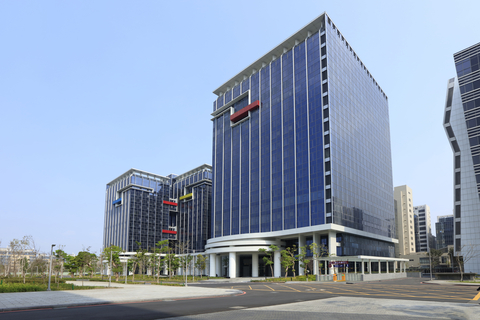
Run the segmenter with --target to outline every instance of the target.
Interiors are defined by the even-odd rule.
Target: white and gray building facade
[[[428,252],[430,247],[434,249],[436,248],[432,241],[431,220],[430,211],[430,207],[427,205],[417,206],[413,207],[414,213],[418,218],[416,227],[418,231],[418,235],[417,252]]]
[[[454,249],[456,254],[469,256],[465,265],[465,271],[480,273],[480,72],[479,68],[480,54],[480,42],[454,54],[454,60],[456,68],[457,76],[449,80],[447,86],[444,120],[443,124],[453,152],[453,166],[454,236]]]

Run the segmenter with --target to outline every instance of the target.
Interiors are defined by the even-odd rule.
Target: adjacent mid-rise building
[[[437,249],[441,249],[446,248],[449,246],[453,246],[454,242],[454,219],[453,215],[447,215],[443,216],[438,216],[436,225],[435,223],[436,235],[436,245]]]
[[[480,72],[479,68],[480,62],[480,43],[479,43],[453,54],[457,76],[449,80],[447,86],[444,120],[443,124],[452,149],[454,162],[453,175],[454,224],[454,249],[456,254],[460,255],[469,256],[465,265],[465,270],[480,273],[480,234],[479,230],[480,222]]]
[[[395,229],[388,102],[388,98],[355,51],[326,13],[317,18],[234,76],[213,92],[219,97],[213,102],[213,204],[211,238],[207,242],[207,252],[211,253],[210,274],[220,274],[223,258],[228,259],[228,276],[259,276],[258,248],[275,244],[282,248],[294,245],[301,246],[314,242],[325,245],[331,254],[339,256],[365,255],[383,257],[394,257]],[[280,256],[278,251],[275,255],[275,277],[280,275]]]
[[[396,249],[396,256],[398,257],[407,255],[416,252],[415,223],[413,208],[413,196],[411,188],[406,185],[401,186],[394,187],[394,204],[396,223],[396,234],[399,242],[395,245]]]
[[[414,214],[418,216],[418,224],[417,228],[418,228],[419,239],[418,252],[428,252],[430,248],[436,248],[433,242],[431,228],[430,209],[428,205],[417,206],[413,207]]]
[[[103,246],[117,245],[127,252],[133,252],[141,248],[152,251],[158,242],[167,239],[173,242],[183,242],[191,253],[203,251],[210,232],[211,190],[212,171],[210,165],[203,165],[178,176],[173,174],[166,176],[162,176],[136,169],[129,170],[107,184],[105,199],[105,214]]]

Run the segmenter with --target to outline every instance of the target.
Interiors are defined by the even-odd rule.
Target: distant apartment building
[[[413,207],[414,214],[418,216],[418,222],[419,246],[419,252],[427,252],[429,247],[435,249],[434,242],[432,237],[431,226],[430,209],[428,205],[417,206]]]
[[[394,187],[394,203],[396,223],[396,234],[398,238],[398,244],[396,244],[396,257],[403,256],[416,252],[415,228],[413,206],[413,197],[411,188],[406,185],[401,186]]]
[[[15,275],[22,273],[22,260],[26,258],[28,262],[27,273],[33,273],[38,272],[38,266],[41,266],[40,272],[42,272],[42,266],[45,267],[45,261],[48,261],[49,255],[30,249],[26,249],[22,251],[17,251],[13,250],[9,247],[5,248],[0,248],[0,275],[5,277],[11,274]],[[36,265],[35,269],[31,268]]]
[[[442,216],[437,217],[437,223],[435,224],[436,234],[436,245],[437,249],[442,249],[454,244],[454,219],[453,215],[448,215]]]
[[[162,176],[136,169],[131,169],[108,183],[105,196],[105,213],[103,246],[117,245],[127,252],[133,252],[141,248],[152,251],[158,242],[164,240],[170,240],[174,243],[181,242],[187,244],[189,252],[198,252],[203,251],[210,232],[211,192],[212,171],[210,165],[203,165],[180,175],[174,175]]]
[[[456,254],[473,256],[465,263],[465,270],[480,273],[480,234],[479,230],[480,222],[480,66],[480,42],[453,54],[456,68],[456,76],[448,81],[447,87],[444,119],[443,123],[453,154],[453,178],[454,182],[452,190],[454,203],[454,249]]]

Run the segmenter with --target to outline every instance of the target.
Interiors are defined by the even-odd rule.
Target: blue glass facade
[[[200,252],[204,250],[206,242],[211,232],[211,202],[212,176],[211,167],[206,164],[179,176],[173,175],[165,177],[134,169],[128,171],[107,185],[106,193],[104,239],[103,243],[104,247],[114,244],[129,252],[135,251],[141,247],[150,251],[154,249],[157,242],[163,240],[180,241],[189,244],[189,250]]]
[[[328,97],[328,127],[330,146],[330,157],[331,169],[331,178],[332,222],[341,225],[388,237],[395,237],[391,157],[388,101],[375,80],[343,37],[333,23],[327,23],[326,34],[326,57],[322,61],[326,60],[328,76],[326,95],[322,98]]]
[[[283,231],[329,224],[336,224],[380,236],[394,238],[394,215],[388,105],[388,98],[330,19],[325,15],[292,38],[273,50],[233,79],[231,87],[226,84],[216,91],[219,96],[214,104],[213,125],[215,133],[213,147],[215,221],[212,238],[229,235],[258,233],[268,236],[268,232]],[[393,256],[393,244],[383,244],[380,256]],[[247,116],[239,118],[231,115],[249,111]],[[259,100],[259,108],[244,109]],[[225,183],[231,183],[231,187],[225,187]],[[224,139],[232,139],[228,144]]]
[[[446,248],[454,245],[454,218],[452,214],[451,216],[447,216],[437,217],[438,221],[435,225],[436,233],[436,249],[441,249]]]

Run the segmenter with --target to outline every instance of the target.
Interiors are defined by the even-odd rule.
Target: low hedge
[[[43,284],[34,284],[12,283],[5,283],[2,285],[0,285],[0,293],[23,292],[46,291],[49,285]],[[71,284],[62,283],[56,284],[51,282],[51,291],[68,290],[79,290],[94,289],[99,287],[89,286],[75,286]]]
[[[16,283],[23,284],[24,282],[23,278],[15,277],[10,278],[6,277],[8,278],[0,278],[0,283],[6,284],[8,283],[13,284],[11,283]],[[25,278],[25,284],[39,284],[48,283],[48,277],[44,279],[40,278]],[[63,279],[57,278],[57,282],[61,283],[65,283],[65,281],[70,280],[65,278]],[[51,279],[51,284],[55,283],[55,279],[53,276]]]

